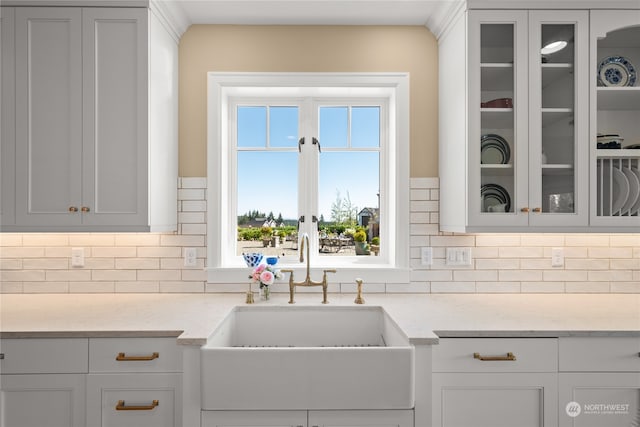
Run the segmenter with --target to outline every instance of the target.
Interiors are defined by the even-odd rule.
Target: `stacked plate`
[[[481,164],[508,164],[510,157],[510,149],[506,140],[499,135],[495,134],[486,134],[481,136]]]
[[[482,209],[483,212],[510,212],[511,204],[511,200],[508,191],[498,184],[486,184],[481,187]]]
[[[633,166],[628,167],[624,166],[618,167],[612,164],[611,160],[604,159],[598,162],[598,189],[599,201],[598,212],[602,216],[636,215],[640,213],[640,171],[637,167]]]

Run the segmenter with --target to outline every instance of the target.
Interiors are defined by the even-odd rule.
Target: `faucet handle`
[[[337,273],[337,270],[335,269],[327,269],[323,270],[323,272],[324,274],[329,273]]]
[[[281,269],[280,271],[283,273],[293,273],[293,270],[291,269]]]

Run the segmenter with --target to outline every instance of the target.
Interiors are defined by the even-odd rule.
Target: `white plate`
[[[621,170],[622,170],[629,183],[629,194],[626,201],[621,209],[621,214],[626,214],[636,203],[640,194],[640,180],[636,174],[630,169],[624,166]]]
[[[614,167],[612,170],[613,182],[612,189],[613,187],[612,196],[612,215],[617,215],[619,214],[629,195],[629,181],[621,170]]]
[[[638,213],[640,213],[640,193],[635,203],[630,209],[630,215],[634,215]],[[638,180],[639,186],[640,184],[640,171],[638,168],[632,167],[631,166],[631,170],[636,176]]]
[[[625,203],[629,195],[629,181],[621,170],[611,166],[611,162],[605,160],[599,168],[598,175],[602,177],[602,180],[598,179],[598,189],[602,199],[602,210],[601,215],[606,216],[619,215],[622,207]]]

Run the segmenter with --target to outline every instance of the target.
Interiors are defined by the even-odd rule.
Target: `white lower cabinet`
[[[433,427],[552,427],[557,425],[557,339],[497,339],[489,338],[471,339],[440,339],[440,344],[433,347]]]
[[[560,338],[559,411],[559,427],[619,427],[640,426],[640,337],[602,337],[584,338]]]
[[[55,427],[85,427],[85,374],[39,374],[35,375],[0,375],[0,427],[36,427],[40,426]]]
[[[181,425],[182,413],[182,354],[177,345],[175,338],[91,338],[89,342],[89,374],[87,378],[87,427],[176,427]]]
[[[202,427],[233,427],[237,426],[266,427],[361,427],[367,426],[386,427],[414,427],[414,415],[413,410],[372,410],[344,411],[339,411],[202,411]]]
[[[237,426],[266,427],[306,427],[307,423],[307,411],[202,411],[202,427],[233,427]]]
[[[85,380],[87,369],[87,339],[1,339],[0,344],[0,416],[0,427],[85,427]]]

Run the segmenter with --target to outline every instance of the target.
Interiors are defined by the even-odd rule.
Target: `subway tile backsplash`
[[[366,292],[389,293],[640,293],[640,234],[464,234],[442,233],[438,231],[439,184],[437,178],[412,178],[410,192],[410,240],[411,268],[410,283],[369,284]],[[244,279],[237,284],[207,286],[204,268],[206,256],[206,178],[181,178],[179,182],[178,219],[178,232],[174,234],[142,233],[0,233],[0,293],[42,293],[187,292],[192,293],[215,292],[245,292],[246,286]],[[446,247],[472,247],[472,266],[446,266],[445,259]],[[84,268],[72,268],[70,262],[71,250],[75,247],[84,247],[85,263]],[[184,267],[182,255],[185,247],[197,248],[197,267]],[[564,267],[551,267],[551,248],[564,248]],[[433,265],[421,266],[420,249],[424,245],[433,249]],[[333,292],[356,292],[354,283],[331,285]]]

